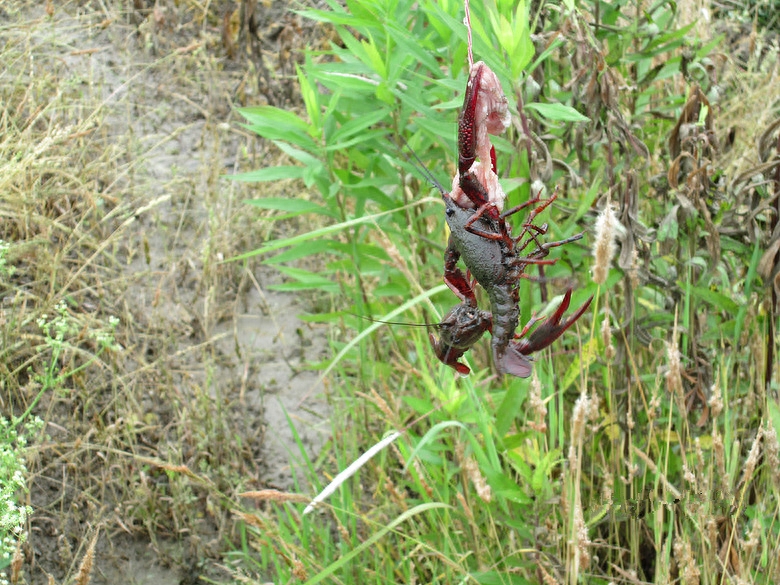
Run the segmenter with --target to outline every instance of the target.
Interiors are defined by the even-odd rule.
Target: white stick
[[[468,48],[468,52],[469,74],[473,66],[473,53],[472,30],[470,16],[470,9],[469,0],[464,0],[465,16],[464,23],[467,28]]]
[[[338,474],[307,506],[303,512],[303,516],[313,511],[316,506],[327,498],[343,483],[354,474],[377,453],[393,442],[400,436],[400,432],[395,431],[370,448],[346,469]]]

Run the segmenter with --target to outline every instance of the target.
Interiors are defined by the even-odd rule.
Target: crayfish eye
[[[454,208],[448,207],[445,212],[448,217],[451,217],[455,212]]]

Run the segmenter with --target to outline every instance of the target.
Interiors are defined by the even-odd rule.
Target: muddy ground
[[[98,534],[90,583],[176,584],[201,582],[200,577],[229,581],[222,557],[237,537],[229,500],[244,491],[268,487],[289,488],[294,484],[290,461],[298,451],[286,417],[290,416],[307,450],[314,455],[330,433],[324,388],[306,365],[328,357],[326,332],[296,318],[311,308],[311,301],[271,290],[281,279],[258,260],[223,262],[278,235],[278,227],[243,202],[271,188],[278,197],[289,186],[245,185],[225,180],[224,175],[275,164],[276,150],[241,128],[237,106],[269,104],[296,109],[294,65],[302,46],[320,34],[292,15],[287,2],[256,3],[251,28],[240,5],[227,2],[136,2],[4,2],[0,10],[0,45],[18,47],[5,67],[4,82],[19,86],[5,99],[18,99],[18,111],[32,115],[31,87],[41,104],[56,100],[47,123],[81,131],[59,154],[62,167],[75,175],[88,168],[85,195],[66,204],[69,224],[92,246],[79,253],[81,240],[66,239],[62,256],[74,284],[50,281],[49,293],[36,299],[49,310],[63,296],[74,324],[105,324],[111,316],[120,318],[115,335],[119,346],[40,401],[35,411],[46,423],[29,456],[31,517],[20,583],[66,583],[76,575],[94,534]],[[33,398],[37,385],[20,379],[17,413]],[[9,288],[3,300],[9,311],[18,306]],[[21,258],[15,278],[23,279],[25,265]],[[57,204],[47,214],[58,218]]]

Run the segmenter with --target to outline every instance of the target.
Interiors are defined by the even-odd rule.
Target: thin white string
[[[468,53],[469,73],[473,67],[473,53],[472,30],[470,16],[470,9],[469,0],[464,0],[465,16],[464,23],[467,28],[468,49]]]
[[[341,485],[350,477],[356,473],[360,468],[376,454],[398,438],[402,434],[396,431],[392,433],[376,444],[369,449],[349,466],[335,477],[330,484],[307,505],[302,514],[305,515],[313,511],[318,504],[327,498]]]

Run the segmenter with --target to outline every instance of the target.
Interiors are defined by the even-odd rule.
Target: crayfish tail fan
[[[497,358],[496,367],[500,373],[507,373],[522,378],[526,378],[530,376],[532,372],[532,365],[528,358],[522,354],[510,343],[505,353]]]

